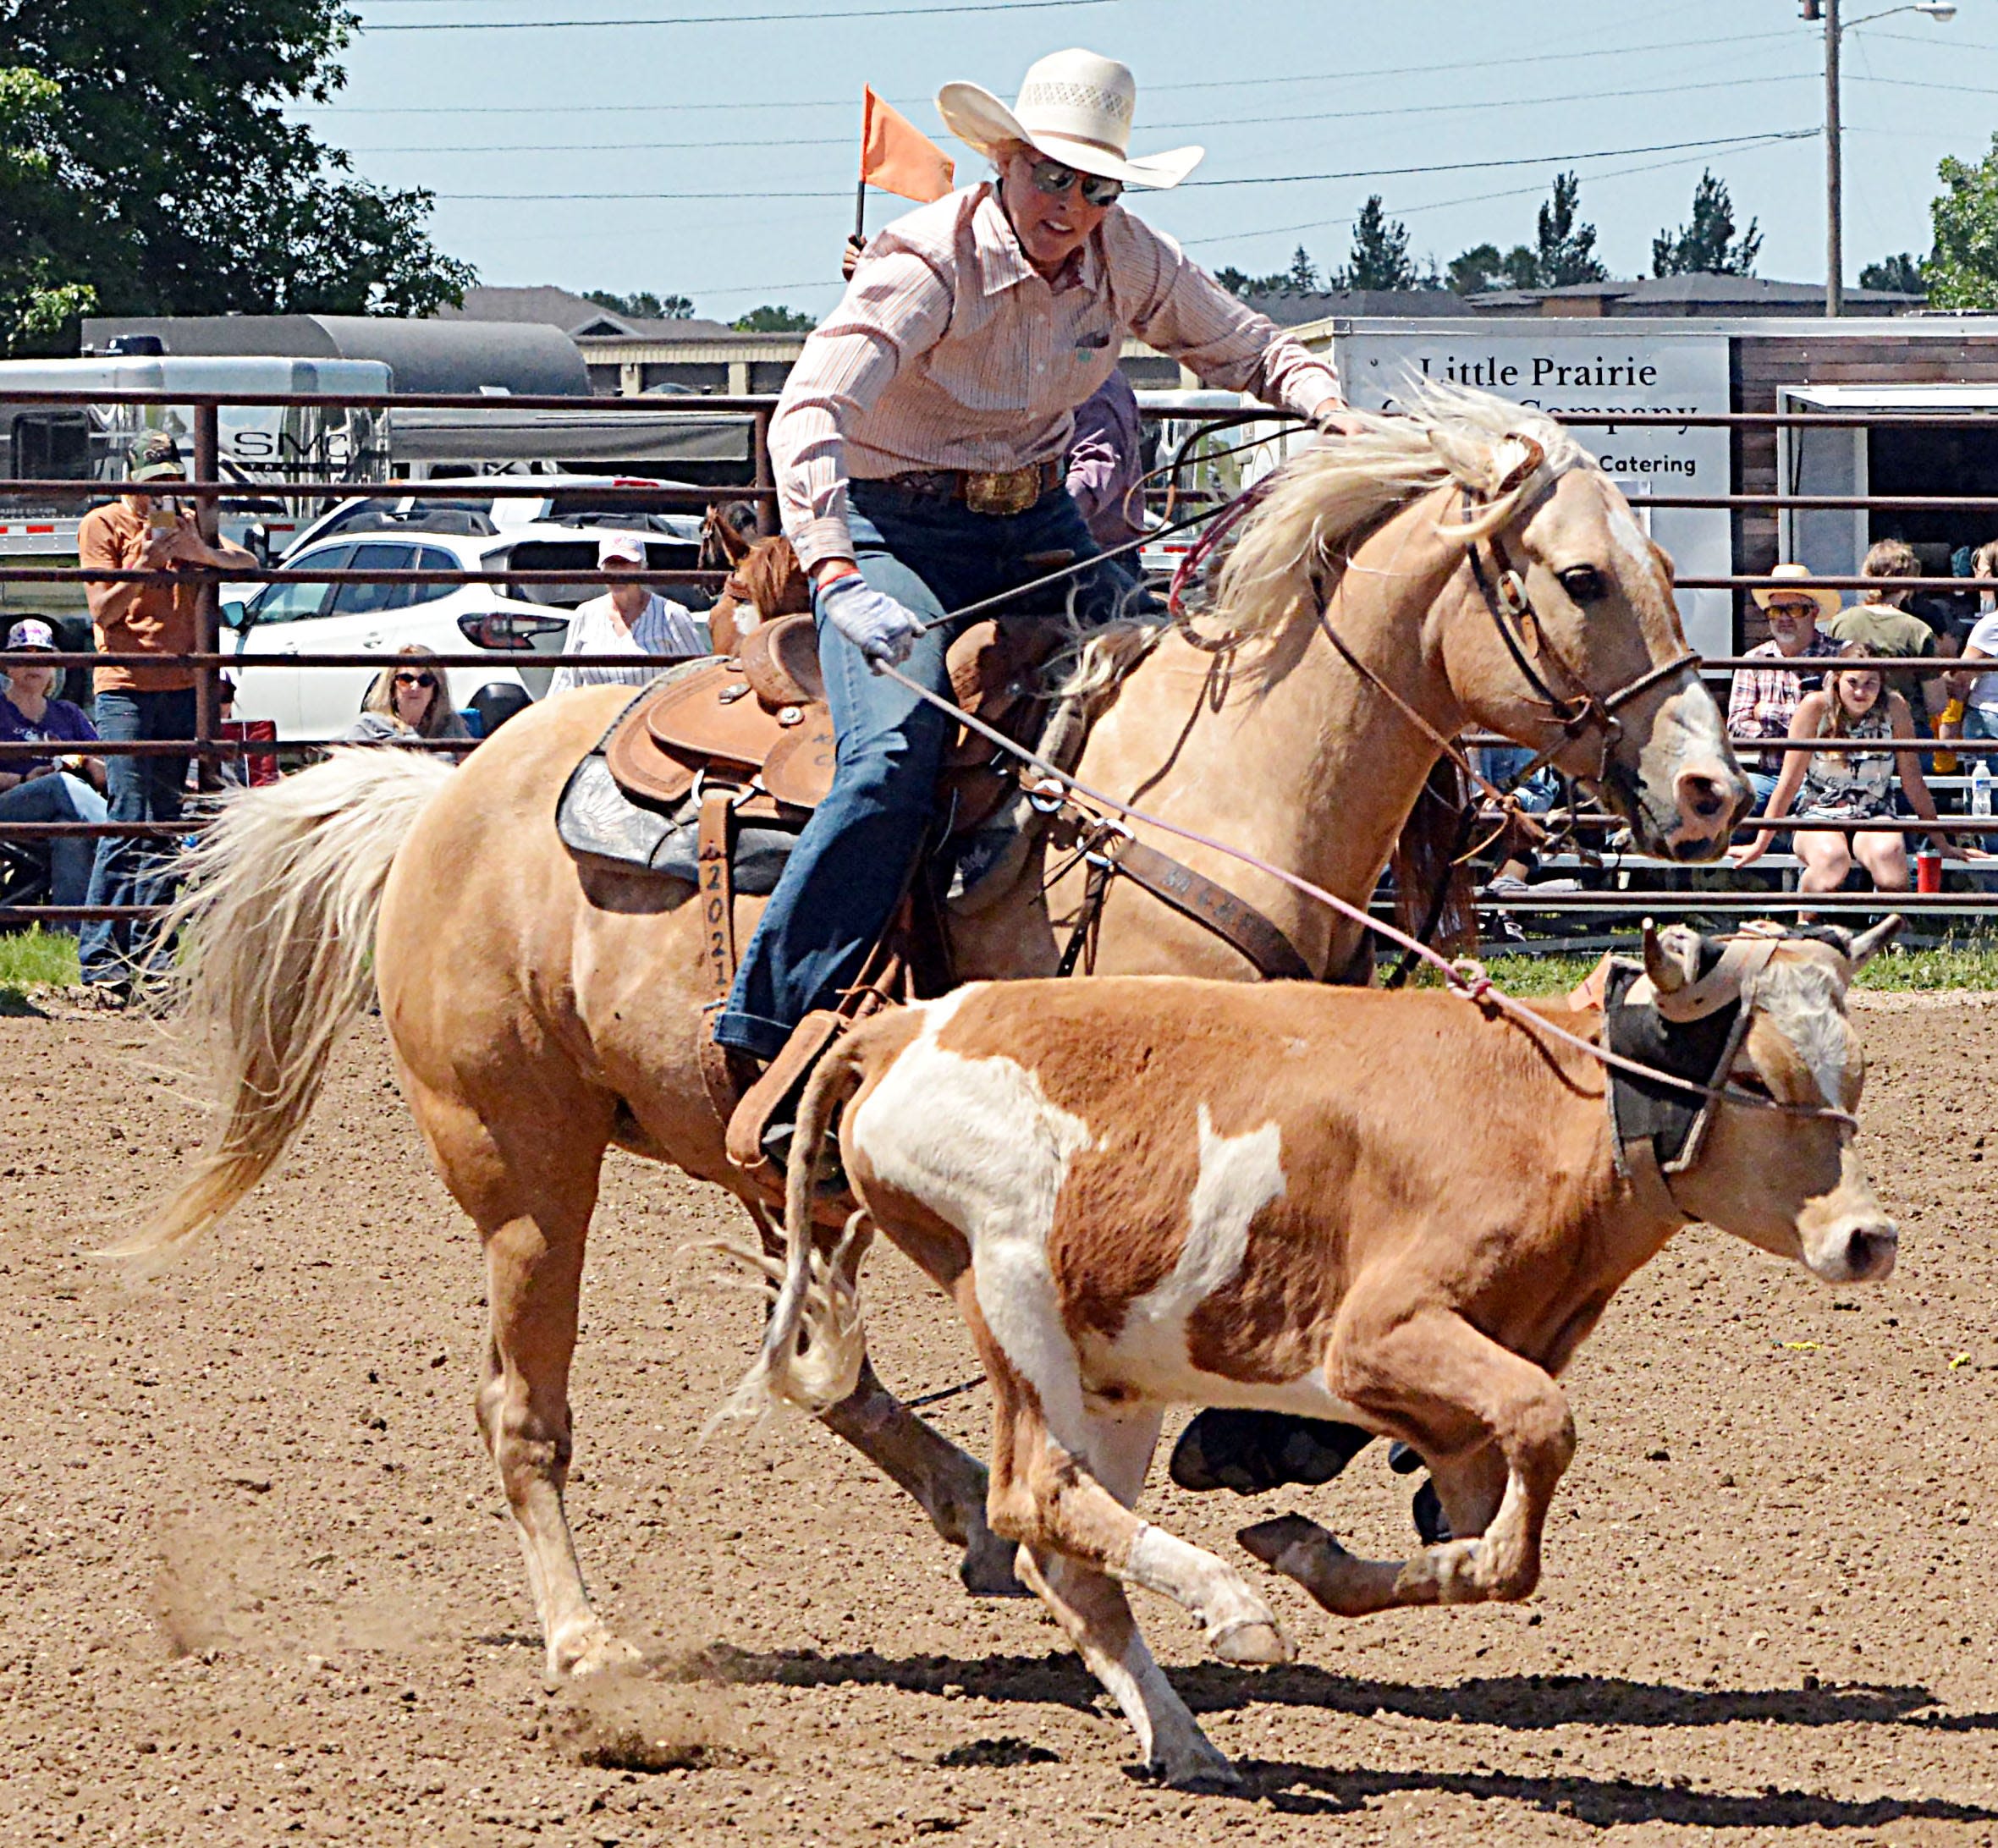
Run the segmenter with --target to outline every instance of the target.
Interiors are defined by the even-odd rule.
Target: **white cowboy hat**
[[[1750,592],[1753,602],[1766,612],[1772,599],[1808,599],[1814,603],[1824,618],[1834,618],[1841,613],[1842,602],[1838,592],[1812,582],[1812,575],[1808,567],[1796,563],[1781,563],[1771,568],[1770,577],[1786,580],[1781,584],[1756,588]]]
[[[1007,141],[1024,142],[1044,156],[1088,174],[1115,179],[1131,185],[1166,190],[1181,183],[1204,156],[1204,147],[1191,146],[1134,160],[1128,157],[1129,140],[1136,100],[1135,78],[1127,65],[1084,50],[1072,49],[1046,56],[1029,68],[1013,110],[979,85],[966,82],[948,83],[938,93],[936,104],[948,129],[981,153],[992,157]]]

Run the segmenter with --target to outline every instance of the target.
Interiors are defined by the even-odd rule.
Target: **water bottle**
[[[1993,812],[1992,785],[1993,778],[1985,757],[1980,756],[1975,763],[1971,777],[1970,811],[1974,817],[1990,817]]]

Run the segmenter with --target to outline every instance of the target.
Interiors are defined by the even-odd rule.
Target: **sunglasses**
[[[1093,206],[1104,206],[1118,200],[1123,190],[1122,183],[1115,179],[1082,174],[1076,169],[1052,159],[1043,158],[1033,162],[1029,173],[1038,190],[1052,196],[1064,196],[1079,184],[1083,202]]]
[[[1801,602],[1773,602],[1767,607],[1766,613],[1772,619],[1816,619],[1817,607],[1814,603]]]
[[[437,683],[434,676],[428,672],[420,673],[397,673],[393,679],[396,686],[412,686],[427,690],[433,688]]]

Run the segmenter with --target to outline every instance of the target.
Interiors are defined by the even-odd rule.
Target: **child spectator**
[[[1875,751],[1819,752],[1790,750],[1764,813],[1771,822],[1785,816],[1796,800],[1798,819],[1862,822],[1886,819],[1894,816],[1892,784],[1896,771],[1909,805],[1923,820],[1936,821],[1935,806],[1921,774],[1918,751],[1884,748]],[[1837,668],[1828,674],[1823,689],[1806,696],[1797,709],[1792,735],[1798,739],[1880,740],[1882,745],[1916,736],[1907,700],[1886,687],[1880,669]],[[1906,838],[1900,830],[1797,830],[1793,849],[1802,866],[1798,889],[1808,894],[1836,891],[1858,859],[1881,892],[1908,889],[1909,869]],[[1734,864],[1745,868],[1768,850],[1775,830],[1764,826],[1749,845],[1735,850]],[[1863,657],[1870,652],[1866,644],[1852,641],[1839,650],[1841,657]]]
[[[1858,643],[1866,655],[1885,658],[1935,661],[1940,654],[1936,634],[1931,625],[1910,611],[1913,589],[1883,587],[1825,624],[1828,633],[1841,643]],[[1929,674],[1896,673],[1891,677],[1892,687],[1907,700],[1918,731],[1929,732],[1945,711],[1948,696],[1944,675],[1932,669]],[[1913,549],[1901,540],[1880,541],[1869,550],[1860,569],[1863,577],[1887,580],[1919,577],[1922,569]]]

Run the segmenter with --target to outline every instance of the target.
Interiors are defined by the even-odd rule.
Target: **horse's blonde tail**
[[[217,1221],[263,1179],[284,1152],[317,1100],[333,1047],[368,1007],[373,987],[372,952],[383,893],[395,855],[420,811],[454,773],[449,763],[412,751],[351,749],[273,785],[241,792],[175,867],[184,883],[162,927],[180,940],[162,1008],[184,1028],[194,1066],[212,1094],[212,1110],[202,1147],[136,1236],[106,1257],[163,1257]]]
[[[859,1298],[858,1262],[872,1229],[864,1207],[850,1216],[843,1236],[829,1257],[819,1251],[814,1239],[813,1202],[828,1128],[835,1110],[856,1089],[862,1074],[850,1037],[835,1042],[822,1057],[800,1097],[787,1179],[785,1223],[786,1250],[781,1284],[756,1362],[708,1425],[754,1421],[776,1404],[790,1404],[816,1416],[853,1394],[867,1350]],[[779,1280],[776,1265],[764,1266],[773,1282]]]

